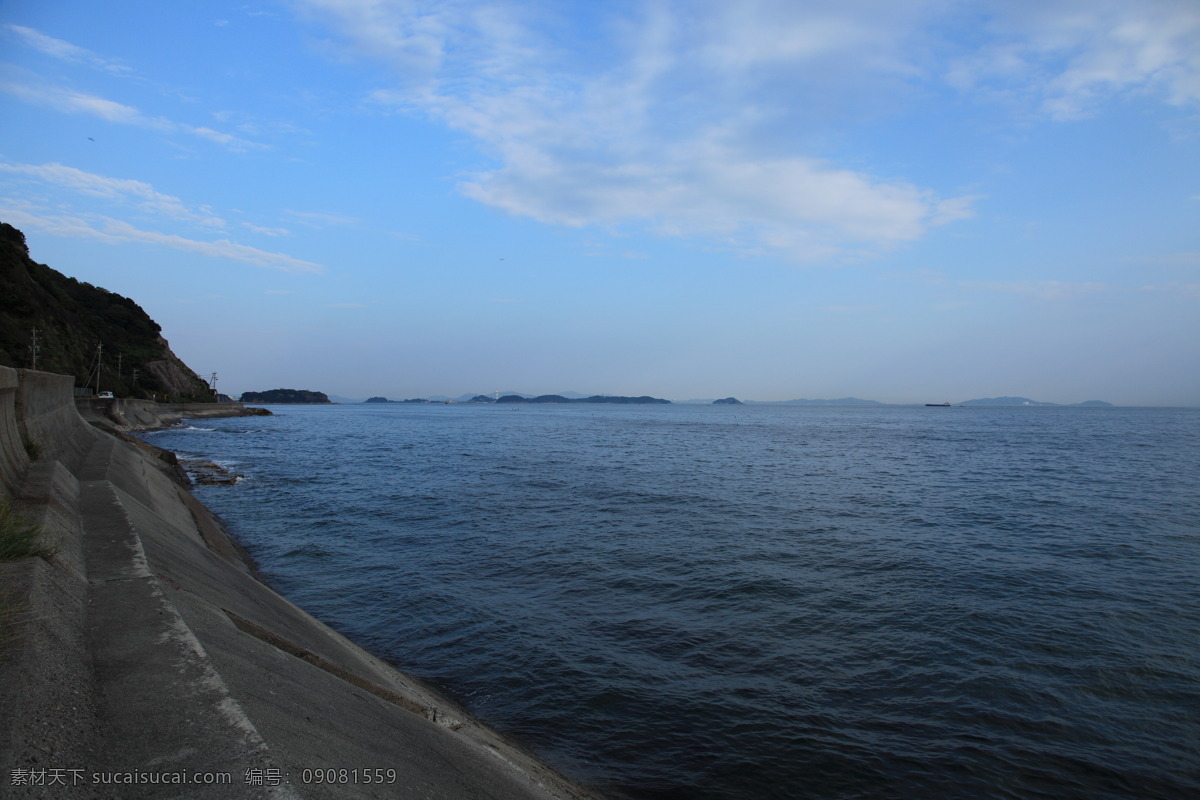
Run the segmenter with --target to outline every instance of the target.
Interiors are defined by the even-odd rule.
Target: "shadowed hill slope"
[[[38,346],[37,369],[74,376],[76,386],[96,386],[98,345],[103,345],[98,388],[120,396],[206,402],[216,399],[206,383],[172,353],[158,326],[134,300],[67,276],[31,259],[23,232],[0,221],[0,366],[27,368],[33,365],[30,349],[36,328]]]

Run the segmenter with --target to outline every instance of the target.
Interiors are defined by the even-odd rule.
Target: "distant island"
[[[433,400],[422,398],[417,398],[401,400],[389,400],[388,398],[379,396],[369,398],[363,403],[386,404],[419,404],[442,403],[447,402],[440,400]]]
[[[847,397],[836,399],[798,399],[783,401],[749,401],[757,405],[806,405],[839,406],[851,405],[860,406],[879,406],[887,404],[872,400],[868,400],[852,397]]]
[[[497,392],[492,394],[466,394],[456,397],[434,395],[428,398],[393,400],[383,396],[373,396],[364,401],[345,401],[378,404],[444,404],[448,403],[501,404],[558,404],[581,403],[625,404],[672,404],[670,400],[646,396],[639,397],[599,395],[586,396],[572,391],[559,394],[535,395],[513,392],[501,393]],[[922,404],[888,403],[854,397],[845,397],[833,399],[798,399],[778,401],[742,400],[732,396],[718,399],[698,399],[683,401],[692,404],[729,405],[773,405],[887,407]],[[1002,396],[990,398],[981,398],[954,403],[938,401],[924,404],[928,406],[1023,407],[1113,407],[1111,403],[1099,400],[1091,400],[1074,404],[1063,404],[1040,401],[1018,396]],[[329,402],[325,400],[262,400],[250,402]]]
[[[327,404],[331,402],[326,394],[322,392],[281,388],[260,392],[246,392],[241,395],[239,402],[253,404]]]
[[[402,400],[392,400],[382,396],[368,398],[364,403],[381,404],[435,404],[458,403],[489,403],[511,404],[526,403],[549,404],[590,403],[625,404],[670,404],[672,401],[647,396],[633,397],[597,395],[588,396],[578,395],[569,396],[556,394],[535,396],[512,393],[496,397],[482,394],[466,395],[453,399],[440,396],[429,398],[417,398]]]
[[[618,404],[670,404],[669,400],[644,396],[634,397],[595,395],[582,398],[568,398],[561,395],[543,395],[530,398],[519,395],[504,395],[491,402],[502,404],[513,404],[524,403],[547,404],[597,403]]]
[[[1062,404],[1032,400],[1024,397],[1001,396],[1001,397],[977,399],[965,401],[959,404],[963,406],[1058,406]],[[1112,407],[1112,403],[1096,400],[1092,400],[1081,403],[1068,405],[1095,407]]]

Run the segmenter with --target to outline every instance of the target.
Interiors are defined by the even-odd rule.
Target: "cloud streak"
[[[25,75],[16,75],[13,70],[4,70],[9,74],[0,75],[0,90],[28,104],[51,108],[62,113],[88,115],[113,124],[127,125],[172,134],[185,134],[209,141],[236,152],[267,149],[267,146],[209,128],[176,122],[163,117],[152,117],[144,115],[136,108],[102,97],[51,84]]]
[[[285,210],[284,214],[298,222],[317,229],[333,227],[355,226],[361,223],[359,219],[331,212],[310,212],[291,210]]]
[[[225,226],[225,221],[206,208],[190,209],[179,198],[157,192],[151,185],[141,181],[103,176],[56,163],[36,165],[0,163],[0,172],[27,177],[49,184],[74,190],[83,194],[108,199],[120,200],[133,199],[145,211],[178,220],[193,222],[206,226],[220,228]]]
[[[132,72],[131,68],[116,60],[103,57],[91,51],[60,39],[48,36],[33,28],[7,23],[3,28],[18,38],[26,45],[44,54],[63,61],[82,64],[114,74],[126,74]]]
[[[71,205],[64,196],[55,198],[55,207],[51,209],[28,201],[9,199],[0,211],[11,224],[38,229],[57,236],[93,239],[107,243],[140,242],[227,260],[231,260],[286,272],[323,273],[323,267],[316,263],[238,243],[227,238],[211,241],[149,230],[108,215],[65,211]],[[142,181],[105,176],[55,162],[37,165],[0,162],[0,173],[75,192],[86,197],[121,203],[133,203],[141,212],[169,220],[210,228],[225,229],[226,221],[206,206],[192,207],[177,197],[159,192],[150,184]],[[287,234],[286,229],[262,227],[242,222],[247,229],[257,233],[274,236]]]
[[[11,198],[0,199],[0,216],[7,222],[24,230],[38,229],[55,236],[92,239],[110,244],[139,242],[224,260],[230,260],[291,273],[319,273],[324,271],[321,265],[282,254],[265,251],[228,240],[203,241],[176,235],[140,229],[124,221],[101,215],[79,216],[59,213],[37,208]]]

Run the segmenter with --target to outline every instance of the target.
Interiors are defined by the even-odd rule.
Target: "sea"
[[[1200,409],[1072,407],[824,407],[759,405],[623,405],[365,404],[271,407],[274,416],[197,421],[146,438],[183,456],[210,458],[246,476],[233,486],[197,486],[195,493],[225,520],[278,592],[409,674],[423,677],[554,767],[605,797],[627,800],[727,800],[787,798],[1200,798]]]

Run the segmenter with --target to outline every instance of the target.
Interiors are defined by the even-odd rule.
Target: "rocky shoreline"
[[[207,459],[179,459],[178,463],[194,484],[206,485],[234,485],[245,476],[241,473],[236,473],[217,463]]]

